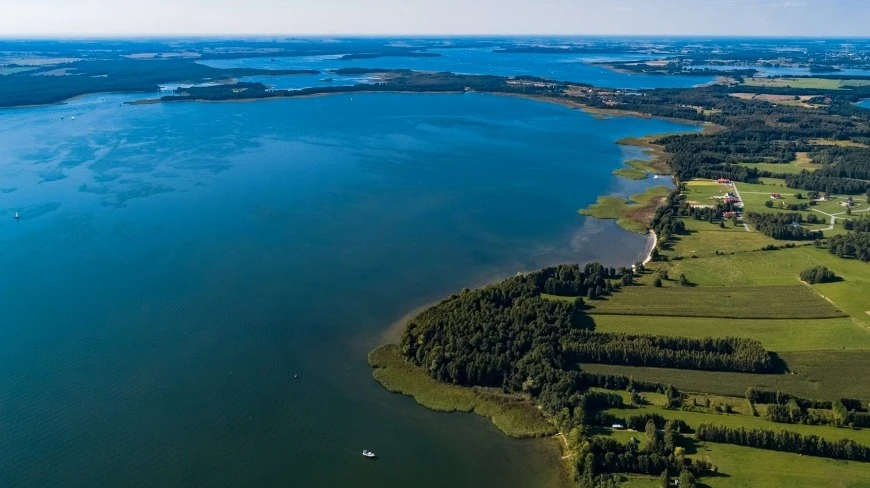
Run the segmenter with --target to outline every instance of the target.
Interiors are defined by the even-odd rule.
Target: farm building
[[[619,423],[615,423],[613,424],[612,425],[612,429],[617,430],[621,430],[625,428],[625,427],[623,424]]]
[[[735,211],[725,211],[727,212],[723,212],[722,216],[725,220],[726,219],[732,218],[737,216],[737,212]]]
[[[771,199],[781,199],[782,197],[780,193],[771,193],[770,196]]]
[[[716,180],[718,184],[730,185],[732,184],[731,180],[729,180],[724,178],[720,178]]]
[[[741,200],[737,197],[728,197],[724,198],[724,200],[725,203],[739,203],[740,201]]]

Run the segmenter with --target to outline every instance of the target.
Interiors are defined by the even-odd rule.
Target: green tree
[[[668,488],[669,480],[668,471],[666,470],[661,473],[659,480],[659,487],[662,488]]]
[[[684,274],[680,274],[679,279],[679,285],[685,287],[690,286],[690,282],[689,281]]]
[[[655,278],[654,283],[653,281],[653,286],[657,288],[661,288],[662,286],[662,280],[659,278]]]
[[[679,479],[679,488],[696,488],[697,484],[694,476],[689,470],[685,470],[681,472]]]

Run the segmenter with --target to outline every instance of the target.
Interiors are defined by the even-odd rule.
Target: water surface
[[[96,95],[53,107],[0,110],[0,269],[0,477],[0,487],[151,487],[322,486],[397,487],[559,486],[558,454],[552,441],[511,441],[486,420],[469,414],[436,414],[417,406],[411,399],[386,392],[372,380],[365,354],[380,342],[388,326],[407,311],[454,291],[552,263],[598,260],[619,266],[639,258],[645,238],[576,213],[600,194],[637,191],[655,183],[618,181],[611,173],[629,155],[613,142],[622,137],[687,129],[671,122],[620,117],[602,120],[565,107],[509,97],[478,95],[359,94],[250,103],[120,105],[136,95]],[[372,448],[382,457],[373,463],[357,453]]]

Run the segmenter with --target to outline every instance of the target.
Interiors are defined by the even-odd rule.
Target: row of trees
[[[765,213],[747,212],[744,217],[760,232],[775,239],[786,240],[814,240],[823,237],[822,231],[812,231],[800,226],[804,221],[802,214],[798,213]]]
[[[781,423],[816,425],[830,425],[838,427],[844,427],[863,428],[870,427],[870,414],[851,410],[840,400],[833,402],[831,410],[813,409],[802,408],[794,399],[784,405],[779,404],[769,405],[766,416],[770,421]]]
[[[758,341],[744,338],[717,338],[695,339],[673,336],[656,336],[619,333],[601,333],[588,331],[582,333],[572,342],[563,342],[563,349],[569,362],[615,364],[645,367],[658,367],[718,371],[765,373],[777,372],[776,366],[770,353],[764,349]]]
[[[785,182],[788,187],[801,189],[821,191],[828,193],[833,193],[855,195],[866,193],[870,187],[870,182],[842,177],[836,176],[830,176],[824,169],[814,172],[809,172],[805,170],[798,174],[788,175],[784,175]]]
[[[761,449],[795,453],[804,455],[855,461],[870,462],[870,447],[845,439],[830,441],[815,435],[803,435],[788,431],[775,431],[759,429],[748,430],[742,427],[733,428],[708,424],[700,424],[696,429],[695,435],[697,440],[737,445]]]

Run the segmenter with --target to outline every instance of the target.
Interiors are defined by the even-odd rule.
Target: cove
[[[619,138],[692,129],[672,122],[624,117],[601,119],[566,107],[517,98],[482,95],[356,94],[251,103],[120,105],[134,95],[95,95],[65,105],[1,111],[0,218],[0,392],[0,485],[22,487],[358,486],[393,487],[560,486],[557,447],[548,440],[516,441],[503,436],[488,420],[472,415],[431,413],[405,397],[388,393],[371,378],[366,353],[383,340],[389,325],[408,311],[457,290],[554,263],[596,260],[617,266],[639,259],[646,238],[576,213],[602,194],[631,194],[655,182],[620,180],[611,174],[631,153],[614,144]],[[381,456],[373,463],[358,454],[372,449]]]

